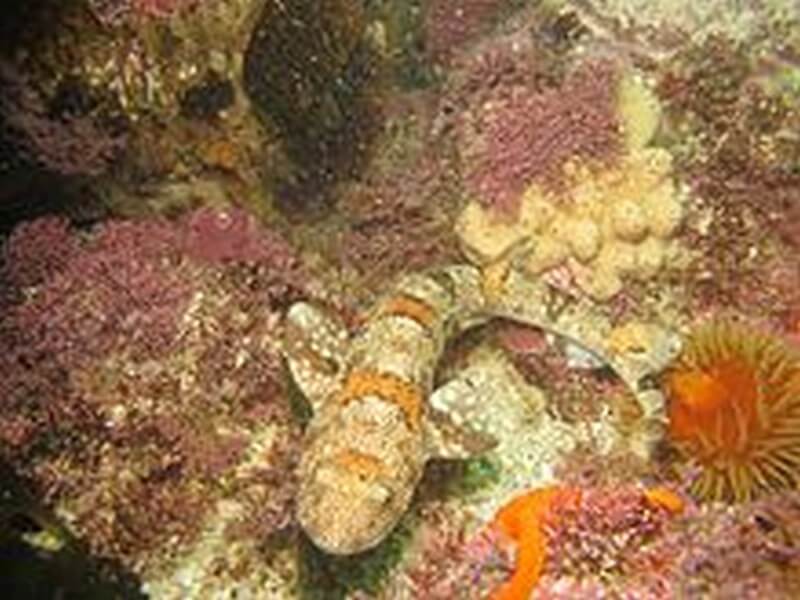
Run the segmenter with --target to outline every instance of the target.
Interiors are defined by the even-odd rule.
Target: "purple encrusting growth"
[[[466,186],[470,194],[487,206],[503,214],[516,214],[524,190],[534,182],[549,187],[558,187],[564,176],[563,169],[568,161],[585,161],[590,164],[607,162],[613,159],[621,148],[620,125],[615,113],[614,101],[617,72],[608,62],[595,61],[582,64],[566,75],[563,82],[555,88],[539,90],[529,85],[503,85],[494,87],[489,93],[476,92],[485,96],[474,113],[465,113],[460,120],[459,131]]]
[[[209,510],[232,489],[250,508],[251,520],[228,532],[232,536],[264,536],[290,522],[294,480],[291,474],[300,436],[289,409],[278,351],[280,308],[307,292],[310,278],[301,272],[300,262],[280,235],[262,227],[234,208],[219,215],[204,208],[179,220],[110,221],[89,232],[70,231],[64,222],[49,218],[17,228],[7,243],[2,274],[11,287],[0,323],[0,457],[33,483],[35,493],[47,506],[68,508],[72,528],[98,557],[113,558],[135,571],[173,551],[198,533]],[[272,448],[266,448],[261,468],[238,471],[254,432],[272,424],[277,427]],[[202,223],[246,223],[226,230],[227,237]]]

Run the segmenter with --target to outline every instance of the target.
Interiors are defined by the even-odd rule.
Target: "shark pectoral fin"
[[[486,401],[490,387],[480,380],[480,373],[466,371],[435,391],[431,396],[425,424],[426,442],[429,455],[434,458],[457,459],[466,459],[491,450],[498,443],[495,438],[481,430],[478,417],[480,404]]]
[[[496,446],[497,442],[492,436],[477,429],[457,425],[444,413],[433,411],[435,414],[428,419],[426,426],[426,442],[430,458],[455,459],[467,459],[484,453]]]
[[[294,381],[306,397],[316,413],[323,401],[339,389],[346,370],[346,360],[349,336],[344,324],[314,305],[304,302],[297,302],[290,307],[285,318],[284,327],[284,354]]]

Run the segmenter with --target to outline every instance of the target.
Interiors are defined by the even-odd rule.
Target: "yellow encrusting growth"
[[[644,148],[651,141],[657,130],[661,119],[661,111],[658,99],[652,88],[645,84],[641,76],[634,73],[627,73],[619,79],[616,100],[616,109],[622,123],[626,147],[631,150]]]
[[[668,401],[669,438],[684,457],[702,468],[692,490],[698,496],[711,500],[748,501],[763,493],[795,487],[800,479],[800,353],[775,336],[729,320],[719,320],[705,324],[692,333],[681,355],[666,374],[665,383]]]
[[[421,423],[423,395],[417,386],[389,373],[381,373],[369,370],[354,370],[348,376],[342,389],[339,393],[337,399],[342,404],[347,404],[354,400],[359,400],[368,396],[375,396],[395,405],[403,412],[407,425],[412,429],[418,429]]]
[[[672,179],[672,157],[666,150],[648,145],[657,128],[660,112],[655,97],[638,78],[629,75],[622,78],[619,85],[617,107],[625,140],[625,149],[621,157],[610,166],[569,162],[563,167],[563,187],[556,190],[533,181],[522,196],[519,213],[513,216],[497,214],[477,201],[468,204],[458,220],[457,229],[465,251],[472,260],[483,265],[494,262],[516,244],[525,239],[531,240],[529,255],[522,266],[534,276],[562,265],[569,266],[579,286],[597,300],[607,300],[620,291],[625,277],[641,281],[653,277],[668,263],[675,264],[681,261],[683,251],[672,239],[684,216],[684,195]]]

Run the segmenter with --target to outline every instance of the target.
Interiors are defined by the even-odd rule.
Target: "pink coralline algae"
[[[589,62],[579,66],[566,76],[560,86],[541,91],[525,86],[502,86],[494,88],[482,103],[461,116],[459,127],[459,135],[467,189],[472,196],[502,214],[516,214],[524,189],[534,183],[556,188],[563,179],[563,167],[570,160],[585,161],[590,164],[609,162],[617,155],[620,147],[620,125],[614,111],[614,92],[617,73],[613,66],[604,62]]]
[[[513,87],[523,87],[527,89],[538,89],[539,84],[549,80],[549,66],[535,40],[527,29],[521,28],[505,34],[492,36],[482,41],[469,51],[457,54],[452,61],[452,71],[447,81],[443,101],[447,104],[460,106],[462,110],[470,105],[479,106],[488,100],[498,89],[509,89]]]
[[[458,524],[460,518],[443,507],[434,504],[423,510],[424,523],[421,528],[415,560],[403,576],[410,597],[432,600],[448,600],[454,598],[462,598],[466,600],[479,600],[487,598],[491,590],[508,578],[513,568],[513,557],[501,547],[492,533],[480,531],[470,535]]]
[[[166,18],[197,5],[200,0],[88,0],[89,9],[96,19],[105,26],[115,26],[131,18]]]
[[[2,383],[3,418],[0,424],[0,446],[24,452],[36,436],[77,423],[90,429],[95,421],[87,407],[77,399],[69,377],[71,371],[124,348],[136,354],[155,357],[176,342],[178,318],[187,305],[191,283],[174,270],[173,233],[167,223],[109,223],[83,244],[75,233],[65,231],[62,222],[46,218],[23,226],[12,233],[5,259],[10,283],[19,286],[34,284],[31,288],[17,287],[15,295],[19,300],[6,308],[0,320],[0,361],[4,375]],[[70,253],[44,252],[33,260],[29,254],[49,239]]]
[[[415,270],[457,259],[457,245],[452,232],[452,222],[447,213],[447,199],[454,184],[454,178],[448,170],[447,160],[433,152],[424,152],[408,165],[404,165],[356,190],[348,199],[349,224],[339,238],[340,257],[341,262],[365,275],[367,284],[376,284],[404,270]]]
[[[0,61],[0,115],[28,158],[43,168],[54,173],[67,176],[97,176],[105,173],[126,148],[127,138],[125,134],[91,114],[54,116],[48,109],[46,101],[16,66]]]
[[[52,356],[67,366],[103,355],[122,346],[146,352],[167,346],[175,340],[178,315],[183,311],[190,296],[189,282],[175,268],[179,257],[175,252],[175,233],[166,222],[114,222],[104,226],[72,257],[64,270],[38,287],[32,298],[12,311],[14,322],[30,339],[29,350],[43,356]],[[8,266],[13,272],[16,266],[12,263]]]
[[[736,506],[719,505],[687,506],[683,515],[676,516],[657,506],[648,506],[641,492],[633,486],[610,486],[585,490],[580,511],[572,514],[569,509],[559,515],[558,522],[547,527],[548,563],[532,597],[539,599],[608,598],[652,599],[683,598],[741,598],[747,600],[796,597],[800,587],[800,532],[797,526],[800,509],[798,492],[787,493],[755,503]]]
[[[464,45],[489,29],[508,3],[504,0],[465,0],[455,3],[450,0],[433,0],[427,5],[424,24],[426,48],[429,54],[436,60],[443,60],[447,58]]]
[[[674,586],[670,597],[740,598],[744,600],[755,600],[763,598],[796,598],[800,592],[800,494],[794,491],[777,495],[754,503],[735,506],[721,505],[709,505],[695,511],[688,519],[676,522],[660,543],[666,553],[672,557]]]
[[[97,556],[116,560],[135,571],[150,561],[156,563],[195,538],[209,511],[227,490],[235,490],[251,510],[252,521],[229,536],[260,536],[289,523],[293,481],[291,471],[300,436],[289,407],[278,348],[281,304],[303,293],[308,280],[299,278],[298,261],[284,242],[279,252],[243,256],[224,250],[223,259],[212,264],[190,255],[188,223],[212,217],[188,215],[185,220],[109,221],[89,232],[65,231],[61,221],[46,220],[25,225],[12,234],[6,265],[20,289],[0,319],[0,458],[32,483],[32,491],[48,508],[69,508],[71,528]],[[276,425],[273,446],[265,449],[262,468],[239,473],[254,433]],[[65,241],[71,253],[63,256],[41,255],[43,264],[31,263],[27,252],[49,236]],[[252,223],[248,232],[258,239],[279,240]]]
[[[77,242],[69,229],[69,225],[65,218],[58,217],[44,217],[31,222],[24,223],[15,230],[3,247],[3,259],[2,264],[6,266],[3,270],[12,285],[20,289],[44,282],[66,267],[77,250]]]
[[[184,10],[197,4],[200,0],[133,0],[132,3],[135,11],[143,15],[157,17],[163,17],[172,15],[181,10]]]
[[[241,267],[250,268],[258,283],[254,288],[253,297],[272,308],[284,307],[303,293],[311,293],[309,285],[312,281],[298,257],[285,238],[273,229],[261,226],[254,216],[239,207],[229,207],[224,209],[200,208],[184,216],[179,225],[179,246],[183,254],[196,264],[210,268]]]
[[[568,575],[578,578],[591,578],[608,579],[612,577],[635,577],[645,569],[655,574],[666,559],[648,545],[661,534],[673,516],[670,512],[649,502],[637,486],[613,486],[583,490],[580,507],[566,507],[559,515],[558,522],[548,528],[548,555],[550,559],[547,571],[550,576]]]
[[[184,221],[184,235],[183,246],[188,256],[194,260],[212,265],[228,262],[268,262],[279,268],[289,267],[295,258],[287,243],[274,231],[262,228],[251,214],[238,207],[231,207],[226,209],[200,208],[188,214]]]

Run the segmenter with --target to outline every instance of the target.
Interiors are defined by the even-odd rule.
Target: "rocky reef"
[[[800,169],[800,14],[792,2],[686,2],[477,0],[445,1],[118,0],[38,1],[10,9],[0,25],[0,399],[0,548],[16,561],[7,576],[19,598],[55,593],[155,598],[254,597],[315,599],[688,597],[789,598],[800,596],[798,464],[800,453]],[[314,431],[324,426],[337,442],[376,423],[406,423],[421,444],[395,463],[419,467],[390,518],[364,551],[316,546],[306,490]],[[383,448],[354,446],[320,475],[321,502],[337,519],[395,489]],[[356,482],[331,492],[334,481]]]

